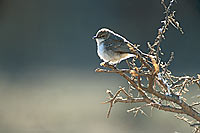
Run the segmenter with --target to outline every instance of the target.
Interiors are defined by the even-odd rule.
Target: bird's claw
[[[101,61],[100,66],[105,66],[106,64],[106,62],[102,62]]]

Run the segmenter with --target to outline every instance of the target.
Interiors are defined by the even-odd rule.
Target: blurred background
[[[119,75],[93,72],[101,62],[96,53],[96,45],[95,41],[91,39],[100,28],[105,27],[109,28],[126,37],[129,41],[140,44],[143,52],[147,51],[146,41],[153,42],[157,33],[157,29],[161,26],[160,21],[164,18],[162,6],[160,4],[160,0],[97,0],[0,0],[0,133],[80,133],[142,133],[174,133],[175,131],[183,133],[191,132],[191,128],[185,123],[174,118],[173,114],[155,110],[152,117],[146,117],[139,114],[135,119],[132,114],[125,111],[135,106],[131,104],[117,104],[113,109],[109,120],[106,116],[108,105],[99,104],[107,98],[105,91],[109,89],[116,91],[120,85],[127,87],[127,84]],[[169,58],[170,52],[175,51],[175,58],[170,68],[175,75],[193,75],[200,71],[199,53],[200,47],[199,43],[200,5],[200,0],[177,0],[177,4],[174,4],[173,9],[177,10],[176,17],[186,34],[183,35],[177,30],[171,26],[166,34],[166,39],[162,44],[162,49],[165,54],[162,59],[166,60]],[[146,113],[149,114],[148,108]]]

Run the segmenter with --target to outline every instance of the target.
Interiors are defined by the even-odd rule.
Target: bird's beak
[[[92,37],[92,39],[96,39],[98,37],[96,35]]]

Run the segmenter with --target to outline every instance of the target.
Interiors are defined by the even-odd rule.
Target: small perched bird
[[[103,61],[112,65],[119,63],[120,63],[120,61],[124,60],[131,57],[134,57],[135,55],[131,53],[127,44],[131,44],[130,42],[123,37],[116,33],[106,28],[103,28],[99,30],[93,38],[94,39],[96,40],[97,46],[97,51],[98,55]]]

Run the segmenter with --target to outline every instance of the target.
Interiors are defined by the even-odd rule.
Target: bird
[[[111,65],[115,65],[119,63],[123,60],[127,59],[131,57],[135,57],[137,55],[132,54],[127,44],[131,44],[129,41],[120,35],[111,30],[107,28],[101,28],[92,39],[96,40],[97,48],[97,53],[100,58],[101,59],[106,63],[110,64]]]

